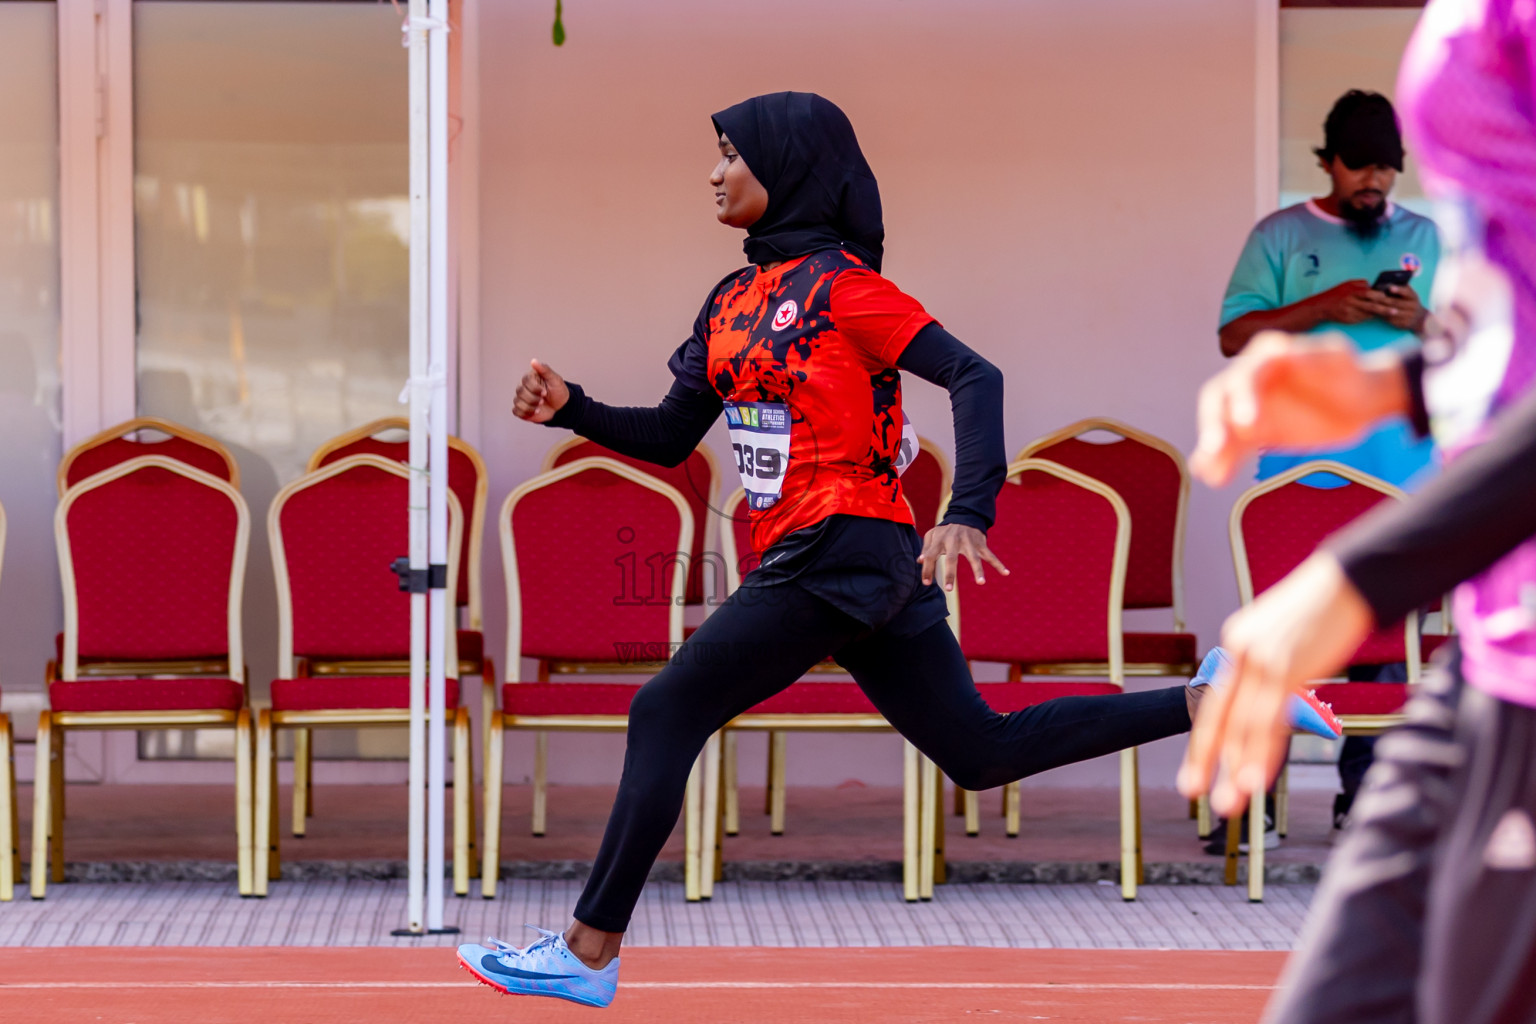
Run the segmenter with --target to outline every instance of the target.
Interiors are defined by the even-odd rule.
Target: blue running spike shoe
[[[542,936],[529,946],[521,949],[493,938],[487,940],[488,945],[466,944],[458,947],[459,965],[472,973],[479,981],[504,993],[551,996],[595,1007],[607,1007],[615,996],[620,959],[616,958],[600,971],[589,968],[570,950],[561,934],[528,925]]]
[[[1308,689],[1305,693],[1292,696],[1289,703],[1290,724],[1295,728],[1328,739],[1337,739],[1342,733],[1342,725],[1328,704],[1319,699],[1315,691]],[[1231,669],[1231,659],[1224,649],[1218,646],[1213,647],[1202,662],[1195,676],[1188,681],[1188,686],[1195,690],[1207,686],[1220,686]]]

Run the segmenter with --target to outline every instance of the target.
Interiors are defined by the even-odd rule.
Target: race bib
[[[895,461],[895,468],[899,478],[913,463],[920,451],[920,441],[914,426],[904,412],[902,436]]]
[[[788,405],[780,403],[758,402],[725,402],[724,407],[732,448],[750,509],[760,511],[772,507],[780,497],[784,476],[788,466],[790,446],[790,417]]]

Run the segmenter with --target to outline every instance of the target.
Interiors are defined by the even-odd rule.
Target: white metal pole
[[[422,26],[426,13],[426,0],[409,0],[407,42],[409,51],[410,177],[411,242],[410,247],[410,319],[409,564],[413,581],[428,571],[427,474],[427,396],[422,385],[429,375],[429,299],[428,116],[427,39]],[[427,596],[412,585],[411,624],[408,893],[408,918],[410,932],[424,931],[426,722]]]
[[[429,106],[430,316],[428,374],[430,393],[428,504],[430,564],[446,568],[448,560],[447,485],[448,469],[447,446],[448,250],[448,0],[429,0]],[[446,781],[445,703],[447,604],[444,579],[434,579],[429,594],[428,778],[426,923],[429,931],[443,930],[444,894],[444,793]]]

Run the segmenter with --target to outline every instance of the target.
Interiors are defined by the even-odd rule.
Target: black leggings
[[[1010,714],[995,713],[978,694],[967,663],[948,624],[942,621],[911,638],[873,630],[792,582],[774,586],[740,588],[706,620],[662,671],[639,690],[631,705],[623,774],[598,856],[574,914],[577,920],[602,931],[624,932],[652,865],[680,816],[690,769],[709,737],[736,716],[788,687],[830,653],[847,669],[882,715],[950,778],[966,790],[985,790],[1047,770],[1189,730],[1183,686],[1119,695],[1059,698]]]

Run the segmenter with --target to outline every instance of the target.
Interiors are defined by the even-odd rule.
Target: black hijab
[[[781,92],[753,97],[712,116],[717,133],[728,137],[748,167],[769,193],[769,201],[763,216],[750,227],[743,247],[750,262],[759,264],[788,260],[827,248],[844,248],[878,272],[882,263],[884,231],[878,185],[860,149],[851,122],[835,104],[813,93]]]

